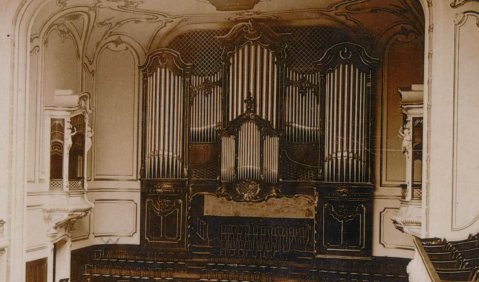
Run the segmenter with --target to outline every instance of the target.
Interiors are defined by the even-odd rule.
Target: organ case
[[[274,230],[278,224],[298,226],[292,233],[299,232],[304,240],[301,252],[311,255],[331,254],[353,256],[366,256],[370,254],[372,185],[371,131],[373,91],[371,84],[377,60],[369,56],[361,46],[353,43],[334,44],[311,68],[298,68],[288,63],[288,34],[275,32],[264,23],[249,22],[236,24],[227,34],[214,38],[222,44],[221,68],[198,71],[202,67],[183,62],[178,51],[162,48],[150,54],[143,68],[142,219],[142,243],[177,249],[186,249],[193,253],[222,254],[210,249],[217,247],[232,251],[228,238],[223,245],[214,245],[209,238],[226,238],[231,232],[227,228],[249,232],[250,228],[264,228],[253,224],[255,218],[230,217],[220,218],[204,215],[205,196],[236,202],[267,202],[270,198],[307,197],[315,206],[315,212],[303,218],[260,220],[265,222],[265,230]],[[282,252],[281,257],[288,256],[288,252]]]

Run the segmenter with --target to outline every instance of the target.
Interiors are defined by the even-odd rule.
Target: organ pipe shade
[[[184,63],[179,59],[179,55],[169,50],[160,50],[147,58],[147,63],[143,66],[144,86],[144,126],[143,131],[144,145],[143,149],[144,153],[143,175],[147,178],[161,178],[170,179],[181,178],[185,176],[184,168],[185,158],[185,138],[184,134],[185,120],[185,100],[187,96],[184,78],[184,73],[181,67]]]
[[[326,181],[337,182],[371,182],[371,111],[372,91],[371,86],[372,68],[378,61],[369,56],[361,46],[343,42],[330,48],[319,62],[326,77],[325,86],[325,102],[324,125],[325,134],[324,141],[325,146],[324,167],[324,177]]]

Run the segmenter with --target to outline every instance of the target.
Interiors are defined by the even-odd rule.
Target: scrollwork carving
[[[329,204],[325,204],[325,208],[329,211],[329,213],[333,218],[339,222],[343,222],[350,221],[357,217],[361,214],[361,209],[365,209],[366,208],[362,205],[355,205],[357,206],[342,204],[333,205],[328,203]]]
[[[150,54],[147,59],[145,63],[142,67],[145,77],[149,76],[158,68],[167,68],[171,71],[179,74],[190,71],[192,66],[190,63],[185,63],[178,52],[174,50],[165,48],[161,48]]]
[[[279,60],[285,57],[284,50],[286,46],[287,38],[290,34],[282,33],[277,33],[268,26],[263,23],[259,23],[251,20],[250,21],[236,24],[227,35],[216,37],[224,44],[223,60],[228,61],[225,59],[239,47],[248,42],[260,42],[262,45],[267,46],[276,52]]]
[[[359,67],[368,70],[378,64],[379,60],[370,56],[363,47],[354,43],[346,42],[337,44],[329,48],[321,58],[316,62],[323,70],[335,67],[341,63],[349,63],[353,61],[357,67]]]
[[[48,224],[47,235],[53,240],[62,234],[69,236],[71,232],[76,221],[84,217],[89,213],[93,206],[90,202],[85,202],[86,204],[81,207],[72,207],[64,206],[66,207],[49,208],[43,209],[44,217]]]
[[[161,193],[177,193],[178,191],[178,189],[173,185],[169,183],[156,183],[153,187],[156,192]]]
[[[193,101],[197,95],[201,94],[201,93],[206,96],[211,96],[212,92],[215,87],[221,87],[222,83],[222,78],[216,81],[212,82],[210,79],[206,78],[202,83],[196,86],[190,85],[191,93],[190,100]]]
[[[222,183],[216,191],[216,196],[239,202],[262,202],[272,198],[279,198],[283,196],[279,187],[275,184],[267,184],[252,180],[244,180],[236,183]]]
[[[298,80],[293,80],[286,78],[286,86],[292,86],[297,87],[299,91],[298,91],[301,96],[305,96],[308,92],[309,91],[318,98],[319,94],[319,85],[311,82],[307,80],[305,76],[303,76]],[[319,98],[318,101],[319,103]]]
[[[462,6],[470,2],[479,2],[479,0],[455,0],[449,5],[453,8],[457,8]]]
[[[253,201],[257,199],[258,195],[261,190],[260,185],[258,182],[254,181],[241,181],[236,185],[236,189],[235,189],[238,195],[245,201]]]
[[[147,202],[154,212],[159,216],[165,215],[166,214],[178,208],[178,206],[181,201],[182,200],[172,199],[156,199],[154,202],[152,199],[148,199]]]

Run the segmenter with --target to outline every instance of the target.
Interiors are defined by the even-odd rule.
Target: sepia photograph
[[[479,281],[479,36],[479,0],[0,0],[0,282],[376,282],[438,282]]]

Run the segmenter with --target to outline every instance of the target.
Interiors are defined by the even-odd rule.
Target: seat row
[[[441,280],[446,281],[479,281],[479,234],[475,235],[470,235],[467,239],[458,241],[448,241],[444,239],[437,238],[423,239],[421,241],[422,245]]]

